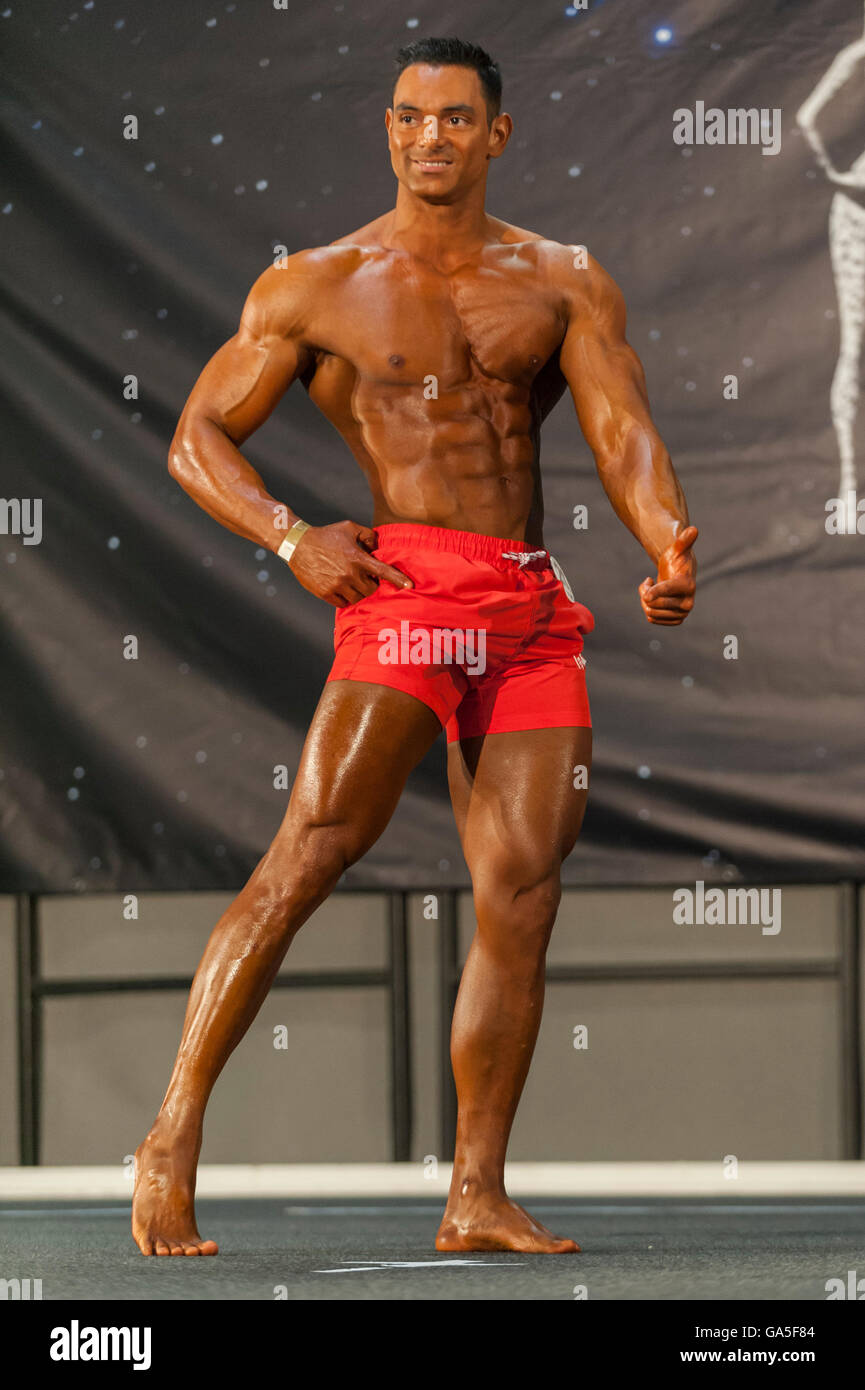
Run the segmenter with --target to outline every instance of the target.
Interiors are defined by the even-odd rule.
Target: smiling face
[[[488,127],[484,94],[478,73],[472,68],[413,64],[400,74],[386,118],[392,167],[400,183],[426,201],[450,202],[485,176],[488,158],[498,157],[507,142],[511,126],[510,116],[498,115]]]

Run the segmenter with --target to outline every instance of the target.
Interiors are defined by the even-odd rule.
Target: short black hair
[[[488,126],[501,109],[502,84],[501,73],[498,65],[485,50],[478,46],[454,37],[439,38],[433,37],[416,41],[399,49],[395,61],[396,70],[394,84],[402,72],[411,65],[422,63],[440,66],[459,66],[473,69],[478,73],[485,98]]]

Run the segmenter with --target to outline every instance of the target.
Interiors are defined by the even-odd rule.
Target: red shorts
[[[355,679],[400,689],[429,705],[446,728],[447,742],[485,734],[541,728],[591,725],[583,654],[583,634],[592,631],[595,619],[586,607],[572,599],[549,552],[536,550],[531,544],[419,524],[385,524],[375,528],[379,546],[371,554],[411,578],[414,588],[400,589],[383,579],[373,593],[335,612],[335,659],[327,680]]]

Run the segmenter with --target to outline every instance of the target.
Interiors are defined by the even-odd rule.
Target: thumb
[[[355,538],[357,543],[370,550],[377,548],[378,541],[376,531],[372,528],[362,526],[358,526],[356,530],[356,534]]]
[[[681,554],[692,546],[698,537],[699,533],[697,527],[692,525],[687,525],[674,539],[673,544],[678,553]]]

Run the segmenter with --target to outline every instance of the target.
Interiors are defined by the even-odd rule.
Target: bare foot
[[[201,1239],[196,1225],[194,1211],[194,1179],[198,1145],[174,1142],[170,1145],[160,1140],[155,1126],[135,1153],[135,1182],[132,1211],[132,1235],[143,1255],[217,1255],[218,1247],[214,1241]]]
[[[526,1253],[576,1253],[581,1248],[572,1240],[555,1236],[503,1193],[493,1194],[459,1195],[449,1201],[435,1241],[436,1249],[440,1251],[518,1251]]]

